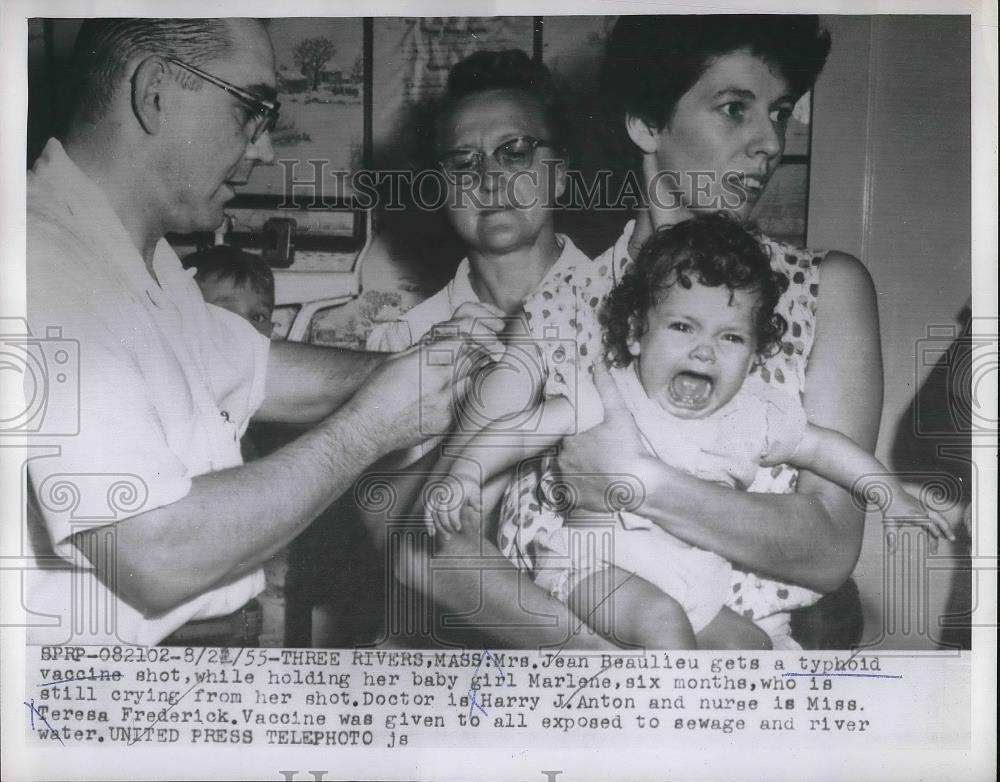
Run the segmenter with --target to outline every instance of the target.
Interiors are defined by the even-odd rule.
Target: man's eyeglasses
[[[539,147],[548,147],[557,149],[550,140],[539,139],[526,135],[511,139],[499,145],[491,154],[505,172],[514,173],[527,169],[533,164],[535,151]],[[479,150],[462,149],[446,152],[438,163],[447,174],[458,174],[480,171],[486,159],[487,153]]]
[[[255,143],[263,134],[271,131],[276,126],[279,116],[280,105],[278,101],[261,99],[248,91],[234,85],[199,69],[176,58],[166,57],[167,61],[185,70],[222,89],[243,104],[251,112],[247,127],[250,143]]]

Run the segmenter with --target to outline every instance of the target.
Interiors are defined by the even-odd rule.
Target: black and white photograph
[[[530,8],[515,4],[436,4],[272,5],[17,2],[1,11],[5,69],[2,354],[4,779],[844,779],[995,779],[997,354],[996,255],[996,7],[988,3],[730,7],[621,2]]]

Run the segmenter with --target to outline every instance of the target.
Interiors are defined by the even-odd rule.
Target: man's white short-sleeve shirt
[[[209,591],[160,616],[144,616],[97,579],[89,563],[68,540],[72,534],[97,526],[109,531],[136,515],[184,499],[195,477],[241,464],[239,440],[263,398],[269,342],[247,322],[224,309],[206,304],[190,272],[185,271],[166,240],[159,240],[153,260],[155,280],[101,189],[72,162],[58,142],[52,139],[28,176],[27,211],[28,324],[46,373],[49,406],[30,445],[42,446],[28,463],[32,493],[28,503],[27,536],[37,567],[28,577],[29,641],[43,643],[85,642],[150,644],[161,640],[187,621],[234,612],[264,588],[261,570]]]

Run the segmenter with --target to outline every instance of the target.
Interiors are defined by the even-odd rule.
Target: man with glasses
[[[251,144],[255,144],[265,133],[269,133],[276,126],[280,110],[280,103],[272,98],[265,100],[250,92],[227,82],[176,58],[168,57],[167,61],[222,89],[235,98],[247,112],[245,131]],[[265,92],[274,93],[273,88],[267,87]]]
[[[239,317],[206,303],[164,237],[167,232],[213,231],[222,221],[224,207],[258,164],[274,160],[269,132],[278,118],[274,56],[265,29],[254,20],[103,19],[84,22],[75,54],[75,106],[62,141],[51,139],[28,177],[28,316],[33,335],[55,328],[79,358],[48,378],[75,387],[78,408],[53,411],[70,424],[40,431],[37,443],[55,446],[29,464],[28,535],[38,567],[29,575],[28,609],[40,616],[28,632],[31,642],[157,643],[189,621],[234,615],[264,587],[261,564],[284,546],[381,455],[418,442],[420,423],[440,427],[451,421],[452,367],[420,367],[419,351],[390,358],[267,340]],[[251,416],[272,421],[319,422],[309,433],[270,456],[243,466],[238,444]],[[451,321],[452,330],[467,335],[475,318],[490,326],[490,308],[469,306]]]

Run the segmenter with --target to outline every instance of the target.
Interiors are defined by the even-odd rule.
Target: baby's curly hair
[[[635,262],[608,296],[599,314],[603,328],[607,359],[615,367],[627,367],[633,359],[628,347],[629,338],[642,336],[648,328],[648,313],[676,284],[689,289],[694,282],[711,287],[725,286],[731,291],[740,290],[757,292],[760,300],[754,314],[758,357],[765,358],[777,352],[787,327],[785,319],[773,311],[789,282],[785,275],[772,269],[767,254],[756,238],[735,220],[723,213],[697,217],[658,231],[647,240]],[[633,333],[631,324],[637,320],[641,324],[639,332]]]

